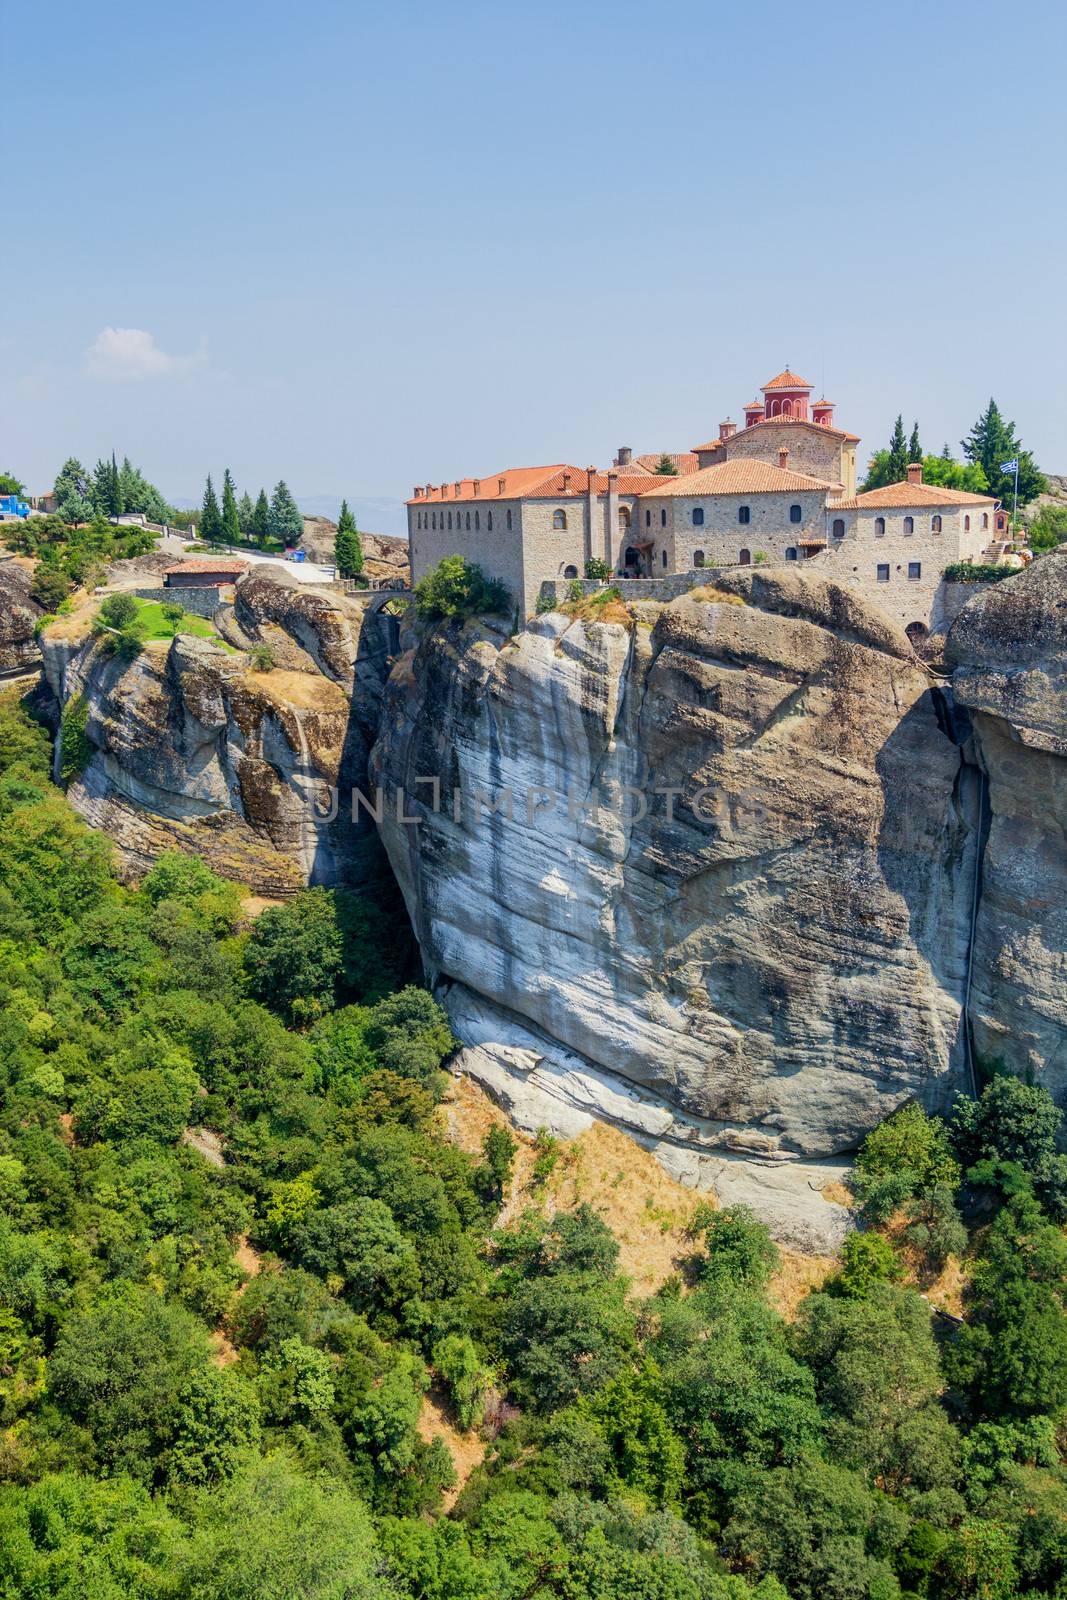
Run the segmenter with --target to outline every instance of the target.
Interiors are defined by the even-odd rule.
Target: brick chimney
[[[565,471],[562,475],[562,491],[565,495],[570,492],[571,482],[571,474]]]
[[[506,486],[506,479],[502,477],[498,479],[498,494],[502,496],[504,495]]]
[[[619,448],[616,460],[614,465],[619,466],[629,466],[632,462],[632,447],[623,446]]]
[[[480,480],[473,480],[473,493],[475,497],[480,496]]]
[[[909,484],[921,484],[923,481],[923,465],[921,461],[919,462],[909,462],[907,468],[907,480]]]
[[[781,447],[778,452],[778,464],[780,469],[786,469],[789,456],[789,447]]]

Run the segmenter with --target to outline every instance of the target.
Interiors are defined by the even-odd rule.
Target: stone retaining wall
[[[138,588],[134,592],[138,598],[157,603],[180,603],[188,613],[210,620],[223,602],[223,592],[218,586],[192,587],[178,587]]]
[[[742,571],[738,564],[727,566],[707,566],[658,578],[632,579],[613,578],[602,582],[594,580],[546,580],[541,584],[540,597],[542,603],[547,599],[557,603],[567,599],[573,584],[579,583],[583,595],[591,594],[608,587],[617,587],[624,600],[642,600],[669,601],[705,584],[713,584],[717,573]],[[758,570],[766,571],[778,566],[788,566],[795,570],[797,563],[760,563]]]

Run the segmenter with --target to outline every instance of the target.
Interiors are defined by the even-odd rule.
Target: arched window
[[[781,404],[781,414],[784,416],[792,416],[792,402],[787,399]]]
[[[750,507],[747,505],[741,505],[738,511],[738,522],[742,525],[747,525],[750,521]]]
[[[692,512],[692,522],[694,526],[703,526],[705,521],[705,512],[703,507],[695,507]]]
[[[506,514],[506,522],[507,530],[511,531],[513,524],[512,513],[512,509],[508,507]]]
[[[471,514],[469,510],[466,512],[465,525],[467,531],[470,531],[471,525]]]
[[[563,578],[572,580],[577,578],[578,574],[577,569],[574,565],[567,565],[564,570]]]
[[[493,527],[493,515],[490,510],[487,514],[487,528],[490,532]]]
[[[651,510],[646,508],[645,515],[645,523],[646,527],[651,527]]]
[[[632,546],[628,546],[625,551],[623,561],[624,569],[629,569],[638,570],[640,563],[638,552]]]
[[[474,515],[474,525],[476,530],[480,528],[480,513],[476,508]]]
[[[876,517],[874,527],[874,537],[879,538],[884,537],[886,529],[885,517]]]
[[[664,569],[667,567],[668,559],[667,552],[665,548],[662,552],[662,565]]]
[[[452,528],[452,514],[450,510],[447,515],[448,529],[450,532]]]
[[[749,565],[751,562],[751,554],[750,550],[746,548],[742,548],[739,553],[739,563],[742,565]]]
[[[631,509],[627,506],[620,506],[618,510],[618,525],[620,532],[629,530],[631,526]]]
[[[565,511],[558,509],[553,512],[552,523],[553,529],[567,529],[567,517]]]
[[[796,561],[798,558],[798,551],[797,547],[791,546],[786,548],[785,553],[785,559],[788,561]]]
[[[694,551],[693,556],[693,566],[696,568],[703,568],[705,564],[705,552],[699,549]]]
[[[987,530],[989,526],[989,518],[988,513],[982,513],[981,526],[983,530]]]
[[[903,526],[903,531],[905,536],[911,536],[914,532],[914,519],[911,515],[904,517]]]
[[[437,523],[437,519],[435,511],[431,517],[431,525],[433,530],[436,531]]]
[[[667,523],[667,515],[665,507],[660,509],[660,523],[661,527],[666,527]]]
[[[790,506],[789,518],[791,523],[798,524],[802,521],[802,507],[798,502]]]
[[[942,518],[941,514],[933,514],[931,520],[931,531],[938,533],[942,532]]]
[[[832,524],[832,537],[835,539],[843,539],[845,535],[845,526],[844,519],[840,518],[835,518]]]
[[[970,514],[964,516],[964,532],[970,532],[971,523]]]

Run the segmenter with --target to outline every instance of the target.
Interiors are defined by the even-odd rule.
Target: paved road
[[[281,567],[301,584],[320,584],[334,581],[335,567],[309,562],[293,562],[277,556],[262,556],[236,548],[220,547],[221,553],[228,553],[256,565],[262,564]],[[169,534],[158,537],[156,548],[161,552],[178,560],[188,553],[199,558],[205,553],[189,551],[189,541],[175,534]]]

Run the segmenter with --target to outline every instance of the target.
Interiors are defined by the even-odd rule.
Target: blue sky
[[[66,454],[128,453],[171,497],[198,496],[205,472],[230,465],[242,489],[284,477],[303,501],[349,495],[371,526],[399,527],[390,505],[419,483],[538,462],[608,463],[617,446],[682,449],[709,436],[787,361],[827,391],[867,452],[884,442],[897,410],[918,418],[927,447],[957,442],[992,392],[1047,469],[1067,471],[1063,75],[1067,25],[1051,4],[860,7],[853,4],[473,4],[187,1],[181,7],[9,3],[4,12],[3,163],[7,241],[0,253],[0,464],[43,489]]]

